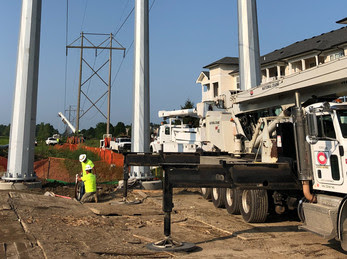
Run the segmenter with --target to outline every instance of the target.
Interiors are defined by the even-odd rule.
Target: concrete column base
[[[24,190],[36,188],[42,188],[42,184],[41,181],[27,182],[8,182],[1,180],[0,181],[0,190]]]

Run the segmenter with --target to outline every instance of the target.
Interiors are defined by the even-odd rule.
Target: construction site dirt
[[[98,192],[99,198],[98,203],[89,203],[81,204],[76,200],[60,197],[44,196],[45,191],[49,191],[59,195],[70,197],[74,197],[74,187],[55,184],[45,184],[44,188],[27,191],[0,191],[0,258],[169,258],[173,257],[184,258],[305,258],[321,257],[326,258],[345,258],[346,254],[341,249],[339,243],[335,240],[328,241],[312,233],[298,230],[300,223],[294,213],[283,216],[270,215],[266,223],[258,224],[249,224],[244,222],[240,215],[229,215],[226,210],[214,208],[213,204],[203,199],[198,189],[174,189],[174,208],[171,218],[172,238],[179,241],[193,243],[197,246],[195,250],[188,252],[153,251],[146,248],[147,244],[164,238],[163,231],[162,193],[159,189],[155,191],[139,190],[129,190],[128,203],[122,203],[122,190],[116,190],[115,186],[99,186]]]

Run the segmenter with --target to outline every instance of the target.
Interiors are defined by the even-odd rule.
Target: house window
[[[344,56],[344,52],[342,50],[337,53],[334,53],[330,55],[330,61],[337,59]]]
[[[240,77],[238,76],[235,77],[236,83],[236,89],[239,90],[240,90]]]
[[[210,85],[208,84],[203,86],[203,90],[204,92],[208,92],[210,89]]]
[[[213,85],[214,97],[217,97],[218,95],[218,81],[217,83],[213,83]]]

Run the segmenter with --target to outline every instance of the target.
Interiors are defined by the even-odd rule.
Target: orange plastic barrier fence
[[[115,164],[116,166],[120,166],[122,167],[124,163],[124,156],[121,154],[116,153],[111,150],[98,148],[94,147],[82,146],[83,149],[90,151],[98,155],[102,161],[104,161],[109,164]],[[59,149],[68,149],[72,151],[74,151],[78,149],[79,148],[78,144],[73,144],[65,143],[62,145],[56,145],[55,147]]]
[[[0,157],[0,171],[4,170],[2,171],[7,171],[7,158],[3,157]]]

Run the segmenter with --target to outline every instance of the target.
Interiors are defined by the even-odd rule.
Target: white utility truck
[[[221,151],[215,154],[200,154],[199,163],[189,164],[188,153],[181,153],[167,161],[165,153],[159,158],[153,154],[144,159],[142,153],[125,159],[130,166],[133,160],[137,166],[141,164],[162,166],[169,176],[168,181],[172,181],[169,186],[203,187],[203,196],[212,200],[216,207],[225,207],[230,214],[241,214],[245,222],[264,222],[270,212],[281,214],[288,210],[297,210],[303,224],[301,228],[314,232],[328,239],[336,238],[340,240],[343,250],[347,249],[347,103],[340,103],[339,97],[347,95],[347,57],[341,57],[338,61],[324,64],[314,69],[275,81],[235,94],[224,94],[214,104],[202,102],[197,105],[197,114],[200,118],[200,129],[196,129],[203,137],[199,140],[208,142]],[[229,155],[220,155],[223,151]]]
[[[200,131],[200,128],[195,128],[190,125],[183,123],[183,118],[188,116],[193,117],[197,117],[197,113],[196,109],[180,109],[182,110],[166,111],[159,111],[157,116],[165,120],[169,119],[169,122],[160,126],[158,130],[158,134],[150,144],[150,148],[151,152],[157,153],[162,151],[165,152],[196,152],[200,148],[201,150],[202,146]],[[179,124],[175,123],[179,122]]]
[[[110,149],[118,153],[129,152],[131,151],[131,138],[129,137],[123,136],[125,137],[120,137],[113,139],[111,134],[104,134],[102,140],[100,140],[100,148],[103,148]]]
[[[164,233],[166,240],[170,238],[170,214],[173,208],[172,189],[178,187],[202,187],[204,197],[212,200],[216,207],[225,207],[230,214],[241,214],[246,222],[264,222],[270,212],[281,214],[288,210],[297,210],[302,223],[301,228],[319,234],[326,238],[339,240],[343,249],[347,251],[347,105],[339,98],[347,95],[347,65],[345,28],[340,29],[341,34],[324,36],[323,40],[317,37],[304,41],[299,50],[295,49],[298,44],[291,45],[286,49],[275,51],[279,58],[272,60],[270,54],[262,76],[266,78],[265,83],[261,84],[258,76],[261,71],[260,67],[259,46],[251,45],[258,40],[256,16],[252,13],[256,8],[239,8],[239,47],[240,59],[238,65],[240,73],[239,81],[242,91],[238,93],[228,87],[228,83],[219,86],[210,73],[206,74],[207,81],[205,85],[209,98],[197,104],[197,114],[200,119],[200,141],[207,144],[218,152],[180,153],[143,154],[139,153],[128,154],[125,158],[125,166],[162,166],[164,171],[163,188]],[[326,41],[337,38],[329,48]],[[239,5],[251,2],[255,6],[255,1],[240,1]],[[298,54],[308,52],[305,57],[298,58]],[[219,73],[225,66],[223,62]]]
[[[336,238],[341,241],[342,248],[347,251],[347,103],[342,102],[340,96],[347,95],[347,57],[343,57],[338,60],[290,77],[285,77],[233,95],[224,95],[216,102],[224,104],[225,110],[208,111],[207,106],[212,104],[198,103],[198,113],[204,122],[201,131],[206,131],[207,140],[230,154],[230,158],[217,158],[224,161],[224,168],[228,169],[230,180],[230,188],[202,188],[204,197],[212,200],[216,207],[225,206],[230,214],[241,213],[246,222],[264,222],[271,209],[280,215],[287,210],[297,209],[300,217],[304,224],[301,228],[314,232],[328,239]],[[200,163],[211,164],[206,158],[202,157]]]

